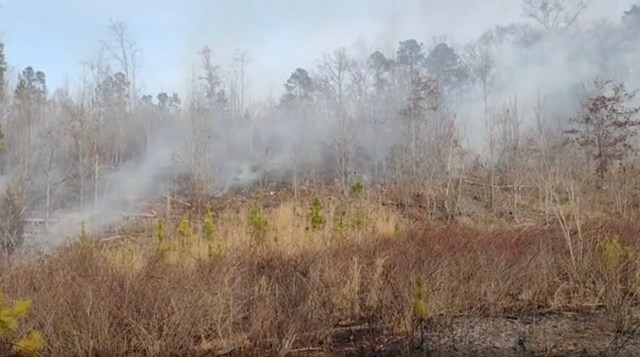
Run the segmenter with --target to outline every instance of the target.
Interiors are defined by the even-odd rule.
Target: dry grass
[[[57,356],[92,356],[194,354],[199,352],[256,351],[276,353],[307,346],[327,346],[337,343],[330,330],[345,324],[367,324],[380,327],[380,334],[409,335],[417,326],[412,311],[416,278],[424,281],[428,319],[435,316],[464,314],[478,316],[516,314],[533,310],[577,308],[605,304],[615,312],[635,301],[638,278],[634,268],[640,224],[634,221],[586,222],[582,228],[584,251],[580,258],[580,278],[573,274],[562,230],[555,225],[500,225],[413,223],[396,208],[380,205],[376,198],[337,200],[325,195],[321,200],[324,225],[314,230],[310,224],[310,200],[294,201],[284,200],[264,211],[268,227],[260,234],[251,222],[253,202],[216,209],[214,237],[210,240],[203,238],[203,213],[191,212],[188,216],[193,235],[179,234],[180,219],[166,223],[164,244],[158,243],[157,230],[146,226],[134,240],[116,240],[106,243],[77,242],[57,250],[45,258],[14,257],[0,262],[0,283],[7,296],[33,299],[33,312],[23,329],[37,328],[44,333],[48,353]],[[616,236],[620,245],[608,245],[607,254],[601,254],[602,240]]]

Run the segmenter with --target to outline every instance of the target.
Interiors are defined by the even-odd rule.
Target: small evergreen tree
[[[325,219],[322,213],[322,204],[316,196],[312,202],[310,208],[310,224],[312,230],[317,230],[323,228],[325,223]]]
[[[38,331],[33,331],[16,339],[13,335],[18,329],[20,320],[24,318],[30,311],[32,304],[31,300],[19,300],[13,303],[6,301],[0,291],[0,342],[8,339],[11,346],[11,351],[3,351],[1,343],[0,344],[0,355],[23,356],[36,356],[43,346],[43,339],[42,334]]]

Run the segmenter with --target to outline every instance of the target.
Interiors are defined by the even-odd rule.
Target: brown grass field
[[[125,223],[120,230],[92,238],[80,234],[67,245],[56,248],[44,257],[23,253],[0,260],[0,285],[7,299],[29,298],[34,304],[16,333],[38,330],[44,335],[43,356],[207,356],[230,355],[322,356],[345,355],[426,355],[429,350],[440,355],[537,355],[558,356],[639,352],[637,297],[640,290],[637,257],[639,251],[640,221],[632,218],[616,218],[584,213],[574,223],[558,224],[562,220],[533,217],[525,223],[471,215],[451,221],[435,219],[428,205],[401,203],[389,192],[366,192],[360,197],[344,197],[327,189],[301,193],[295,200],[287,191],[258,197],[234,196],[209,200],[210,210],[201,202],[187,210],[173,210],[172,219],[158,218]]]

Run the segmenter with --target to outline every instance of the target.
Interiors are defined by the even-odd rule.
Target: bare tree
[[[69,105],[70,99],[67,91],[61,90],[56,93],[56,98],[52,105],[49,113],[49,117],[39,135],[42,148],[40,150],[42,153],[44,161],[42,167],[45,178],[45,226],[46,232],[49,232],[49,227],[51,219],[52,195],[53,184],[52,180],[54,165],[54,159],[57,152],[61,149],[65,134],[63,131],[64,127],[61,122],[65,113],[65,108]],[[65,177],[59,177],[57,184],[63,181]]]
[[[373,84],[370,70],[367,61],[361,60],[354,60],[349,72],[351,98],[349,108],[350,114],[353,119],[355,129],[360,132],[368,130],[374,123],[373,114],[369,108],[371,93],[372,95]],[[371,158],[362,149],[360,154],[354,157],[354,164],[359,174],[364,174],[371,159],[376,160],[377,156],[375,152]],[[363,143],[358,141],[357,145],[359,146]]]
[[[596,171],[602,183],[605,175],[614,163],[624,161],[635,149],[630,140],[637,135],[640,124],[640,118],[636,117],[640,111],[640,107],[627,107],[631,103],[637,92],[628,92],[623,83],[617,83],[612,81],[596,79],[593,84],[596,94],[588,97],[584,105],[584,112],[579,116],[571,119],[572,128],[566,132],[569,136],[569,141],[575,143],[584,150],[587,155],[596,162]]]
[[[420,181],[424,178],[427,160],[429,155],[426,129],[429,119],[429,114],[434,112],[439,109],[440,102],[439,98],[441,94],[437,80],[425,77],[421,75],[412,76],[410,90],[405,106],[401,110],[401,114],[406,121],[408,147],[407,146],[409,167],[409,176],[412,181],[416,182]]]
[[[472,83],[479,85],[482,95],[484,107],[484,112],[485,120],[487,120],[488,114],[488,98],[495,79],[495,67],[493,51],[489,45],[478,42],[467,46],[464,57],[465,63],[470,70]]]
[[[26,209],[26,205],[20,198],[15,195],[14,187],[15,182],[11,182],[6,189],[3,196],[0,199],[0,226],[0,253],[4,253],[11,254],[23,244],[24,240],[24,214]]]
[[[539,91],[534,106],[533,105],[534,128],[526,138],[527,144],[527,152],[530,159],[530,169],[535,175],[535,184],[537,187],[539,196],[543,207],[545,220],[548,222],[551,212],[552,192],[554,179],[551,152],[551,144],[547,128],[545,124],[545,105],[546,99]]]
[[[232,86],[232,108],[232,112],[235,117],[245,117],[247,94],[248,96],[249,83],[247,77],[247,68],[253,59],[249,51],[237,49],[234,53],[232,60],[232,71],[233,75]]]
[[[494,137],[495,125],[494,121],[489,112],[489,98],[495,79],[495,65],[493,48],[490,42],[481,40],[467,46],[464,56],[466,64],[470,71],[472,83],[480,88],[482,98],[485,133],[485,137],[487,141],[489,169],[490,201],[493,209],[495,202],[495,192],[494,183],[495,179],[493,163],[494,163],[496,137]]]
[[[124,22],[117,20],[110,20],[108,28],[108,39],[101,41],[102,46],[117,63],[120,71],[125,74],[125,79],[129,84],[127,92],[127,96],[131,104],[135,104],[138,96],[137,79],[137,74],[140,64],[140,58],[141,52],[136,43],[132,38],[127,26]]]
[[[87,61],[84,63],[90,73],[90,78],[91,82],[86,83],[87,88],[85,110],[81,110],[86,116],[86,118],[78,118],[83,124],[83,128],[89,138],[87,146],[92,165],[93,187],[93,196],[94,205],[98,206],[100,179],[100,173],[103,166],[105,151],[107,144],[102,139],[108,124],[109,109],[104,103],[104,95],[103,88],[105,80],[109,77],[109,67],[102,52],[99,52],[95,59]]]
[[[8,119],[7,111],[8,95],[7,71],[8,69],[4,52],[4,44],[0,41],[0,159],[1,157],[0,166],[0,172],[4,172],[6,161],[6,157],[7,149],[5,135],[5,131],[7,127]]]
[[[222,88],[223,84],[219,74],[219,67],[213,63],[213,51],[206,45],[199,53],[201,60],[201,65],[202,75],[197,77],[200,82],[206,104],[210,111],[214,111],[212,110],[224,111],[226,106],[226,100],[224,92]],[[191,90],[195,90],[198,88],[194,88]]]
[[[141,52],[131,35],[127,26],[124,22],[117,20],[109,20],[107,39],[100,41],[102,48],[110,60],[115,62],[115,74],[110,74],[111,70],[106,62],[106,75],[103,80],[111,83],[100,83],[103,88],[111,98],[102,104],[110,106],[108,111],[111,115],[108,121],[115,123],[115,142],[112,146],[113,153],[112,160],[114,167],[119,166],[123,156],[128,149],[128,134],[125,129],[129,125],[133,107],[138,105],[137,73],[140,65],[140,58]]]
[[[461,144],[462,136],[458,127],[457,116],[444,111],[435,116],[436,120],[432,122],[431,128],[432,128],[430,151],[435,153],[435,167],[437,171],[431,173],[436,179],[435,183],[444,186],[444,190],[441,209],[447,219],[454,219],[458,213],[458,203],[460,196],[460,187],[462,176],[460,173],[465,154]]]
[[[589,4],[587,0],[523,0],[522,9],[524,15],[532,19],[539,24],[548,32],[566,29],[573,25],[587,8]]]
[[[85,88],[81,87],[79,96],[77,103],[71,102],[63,103],[61,108],[66,118],[64,130],[68,131],[71,138],[71,144],[69,150],[72,157],[69,161],[76,171],[74,176],[78,178],[78,193],[80,206],[84,206],[85,191],[86,165],[87,152],[86,154],[87,142],[86,138],[87,122],[87,115],[85,108],[82,104],[86,101],[83,100]]]
[[[502,174],[503,182],[503,186],[507,187],[511,192],[511,198],[509,210],[514,220],[518,221],[518,209],[520,200],[521,190],[525,177],[523,176],[524,168],[522,165],[521,132],[521,120],[518,106],[517,97],[506,104],[498,118],[497,128],[499,136],[498,149],[498,167]]]
[[[222,112],[218,101],[222,84],[218,74],[218,66],[212,62],[213,53],[210,48],[205,46],[199,53],[201,60],[200,75],[194,70],[188,101],[188,117],[191,128],[191,137],[187,143],[190,151],[191,173],[194,194],[200,194],[205,192],[209,184],[210,158],[210,143],[212,136],[212,121]]]
[[[355,134],[352,119],[346,110],[346,105],[351,93],[349,73],[353,66],[353,62],[348,56],[345,48],[340,48],[332,53],[324,55],[318,65],[319,78],[317,83],[320,91],[324,96],[331,110],[330,115],[334,116],[337,122],[337,132],[334,140],[334,144],[338,174],[341,183],[345,189],[349,184],[352,156],[352,145],[355,139]]]

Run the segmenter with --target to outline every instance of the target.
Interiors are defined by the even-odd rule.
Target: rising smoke
[[[344,50],[318,55],[318,65],[307,69],[314,84],[310,100],[304,101],[297,97],[290,103],[280,103],[279,97],[264,105],[238,106],[238,82],[232,87],[216,68],[220,81],[215,88],[204,88],[206,73],[199,69],[193,76],[194,87],[175,108],[160,107],[159,102],[136,101],[137,106],[108,114],[99,111],[117,106],[117,93],[105,104],[100,102],[98,85],[88,85],[76,95],[54,96],[32,129],[39,141],[32,153],[26,200],[27,213],[31,216],[45,216],[47,180],[44,173],[50,160],[51,212],[57,222],[50,227],[49,234],[40,238],[40,243],[55,244],[78,232],[82,222],[88,232],[96,232],[119,225],[125,213],[143,211],[150,201],[180,190],[182,182],[201,186],[199,193],[222,194],[234,188],[251,186],[265,181],[279,183],[308,178],[349,181],[383,182],[398,177],[397,150],[407,144],[406,115],[402,114],[411,96],[411,73],[394,54],[387,54],[380,78],[376,78],[369,53]],[[533,107],[542,95],[545,99],[545,118],[548,126],[562,128],[582,103],[582,87],[596,77],[625,81],[628,88],[635,89],[640,83],[638,68],[640,45],[636,35],[640,25],[640,11],[635,7],[619,19],[608,21],[585,21],[567,29],[547,32],[534,24],[520,23],[494,26],[470,43],[451,47],[460,59],[452,64],[465,75],[449,87],[442,85],[444,80],[421,65],[420,76],[440,80],[438,108],[425,114],[424,121],[454,123],[461,134],[462,148],[482,157],[486,152],[485,109],[493,117],[509,102],[516,102],[523,132],[532,124]],[[21,160],[8,160],[8,166],[0,180],[3,187],[24,179]],[[488,101],[484,102],[484,94],[471,48],[491,59],[486,75]],[[424,147],[427,156],[418,158],[436,171],[439,164],[431,143]],[[97,154],[101,166],[116,161],[118,167],[106,167],[94,183],[94,161]],[[430,123],[422,135],[428,137],[442,128]],[[7,136],[24,134],[9,131],[17,126],[5,125]],[[113,159],[113,145],[121,146],[118,159]],[[424,57],[429,57],[431,48],[424,46]],[[11,108],[9,116],[18,114]],[[56,143],[51,155],[51,142]]]

